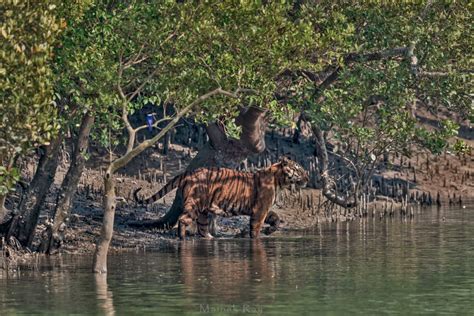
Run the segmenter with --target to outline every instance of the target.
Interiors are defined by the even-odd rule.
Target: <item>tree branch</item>
[[[142,90],[146,85],[158,72],[159,68],[155,68],[145,79],[135,90],[135,91],[130,94],[131,95],[127,97],[128,101],[130,101],[134,99]]]
[[[211,145],[215,148],[220,148],[228,139],[226,135],[223,127],[221,123],[219,122],[215,122],[213,123],[207,124],[206,129],[207,134],[209,138]]]
[[[316,141],[317,153],[319,157],[320,161],[320,173],[323,186],[322,191],[323,194],[327,199],[336,204],[344,207],[349,208],[353,207],[357,205],[356,199],[353,195],[352,199],[341,197],[343,196],[338,196],[336,192],[333,188],[335,186],[334,182],[330,177],[328,168],[329,164],[328,153],[326,148],[326,144],[323,133],[319,127],[315,123],[312,127],[313,133]]]
[[[347,65],[354,62],[359,62],[374,61],[386,59],[406,55],[409,48],[405,46],[399,47],[373,52],[367,53],[351,53],[347,54],[344,58],[344,64]]]
[[[216,95],[223,95],[228,96],[233,98],[237,98],[241,90],[237,89],[235,92],[231,92],[218,88],[207,93],[199,97],[191,103],[179,111],[174,117],[157,135],[150,139],[144,141],[133,149],[127,151],[125,155],[117,159],[111,163],[107,171],[110,174],[112,174],[124,166],[130,161],[146,149],[154,144],[159,140],[171,129],[172,129],[179,120],[179,119],[185,115],[196,106],[201,103],[210,98]],[[132,127],[132,134],[135,135],[135,131]],[[130,139],[129,142],[130,145]]]
[[[173,120],[171,119],[173,118],[168,116],[163,118],[159,120],[158,120],[151,125],[152,128],[158,128],[158,124],[159,124],[166,121]],[[134,129],[137,134],[140,131],[149,127],[148,125],[143,125]]]
[[[461,74],[474,74],[474,70],[472,69],[460,69],[462,70],[444,71],[420,71],[418,75],[421,77],[444,77],[452,75]]]
[[[136,56],[129,59],[129,60],[124,63],[123,64],[123,69],[126,69],[132,66],[140,63],[148,58],[146,55],[141,58],[139,58],[145,46],[145,42],[140,48],[138,53],[135,55]]]
[[[234,120],[237,125],[242,127],[242,132],[240,138],[241,143],[250,151],[256,153],[260,153],[264,151],[266,146],[265,141],[264,134],[265,136],[266,123],[265,116],[268,111],[262,108],[252,106],[250,107],[242,107],[239,116]]]

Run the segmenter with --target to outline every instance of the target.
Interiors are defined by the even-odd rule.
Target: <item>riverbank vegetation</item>
[[[359,3],[348,7],[341,1],[289,1],[261,3],[257,1],[215,1],[195,3],[190,1],[82,1],[35,1],[33,6],[10,0],[3,4],[5,20],[1,28],[2,44],[2,99],[0,127],[0,230],[3,247],[26,249],[52,254],[60,249],[74,220],[74,205],[85,197],[96,204],[100,200],[102,225],[95,252],[94,272],[106,272],[107,254],[112,237],[117,209],[135,210],[130,193],[140,181],[165,183],[169,176],[184,170],[214,166],[246,169],[265,166],[283,154],[292,154],[312,173],[309,191],[299,193],[298,204],[285,195],[279,198],[280,208],[309,210],[313,219],[329,209],[343,210],[344,216],[361,217],[371,203],[387,197],[385,205],[373,204],[389,213],[390,204],[401,202],[406,215],[408,200],[429,204],[466,196],[472,192],[473,178],[471,147],[473,114],[472,99],[473,68],[472,61],[472,4],[466,1],[449,2],[431,1],[404,4],[390,3]],[[183,207],[178,193],[170,207],[173,212]],[[291,218],[301,218],[301,211]]]

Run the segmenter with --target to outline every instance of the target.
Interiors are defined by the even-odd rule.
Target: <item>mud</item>
[[[182,172],[199,149],[194,146],[171,144],[168,155],[161,155],[159,144],[143,153],[117,174],[117,205],[113,240],[111,246],[111,252],[142,248],[158,248],[165,244],[178,242],[176,228],[167,231],[145,230],[129,227],[128,223],[141,220],[158,219],[170,208],[174,197],[174,192],[148,208],[140,207],[133,202],[132,193],[135,188],[142,187],[142,193],[148,195],[157,191],[174,176]],[[474,167],[472,155],[460,157],[449,153],[439,156],[419,152],[414,154],[409,158],[390,156],[390,167],[379,171],[376,175],[390,181],[403,181],[408,184],[411,193],[417,192],[431,194],[433,201],[439,192],[443,204],[458,203],[461,196],[462,204],[474,198]],[[69,219],[68,218],[60,253],[90,253],[94,251],[96,239],[99,235],[102,219],[102,180],[109,155],[102,149],[98,149],[92,146],[91,157],[82,176]],[[323,221],[342,221],[355,219],[355,214],[331,205],[323,198],[319,189],[307,188],[297,192],[281,191],[273,208],[282,218],[281,229],[274,234],[280,234],[286,230],[303,229],[314,226]],[[267,147],[277,155],[281,153],[289,153],[295,157],[309,157],[314,150],[309,139],[302,144],[294,144],[289,135],[268,136]],[[47,199],[39,223],[33,248],[38,244],[55,204],[57,191],[67,170],[69,158],[65,155],[57,173],[54,186]],[[218,218],[218,238],[242,238],[242,233],[248,230],[248,218],[240,216],[231,218]],[[400,210],[402,204],[387,197],[379,197],[367,206],[366,216],[389,216],[389,209]],[[23,177],[27,179],[33,176],[35,163],[26,161],[23,167]],[[253,167],[260,167],[266,162],[257,158]],[[468,144],[474,147],[474,141],[466,136]],[[192,231],[189,238],[197,238]],[[16,202],[14,197],[9,203]],[[420,207],[415,203],[413,207]]]

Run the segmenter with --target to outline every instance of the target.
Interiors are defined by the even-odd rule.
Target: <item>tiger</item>
[[[175,177],[156,193],[146,199],[142,199],[137,195],[141,188],[136,189],[133,193],[135,201],[139,204],[150,204],[156,202],[177,187],[183,198],[183,206],[180,214],[170,214],[171,210],[158,221],[158,227],[174,226],[178,221],[178,235],[180,239],[185,239],[186,227],[196,221],[199,235],[206,238],[212,238],[208,231],[208,213],[227,217],[241,215],[250,215],[250,238],[258,238],[262,227],[265,222],[271,224],[270,232],[275,231],[280,221],[277,214],[270,210],[276,198],[277,190],[289,187],[293,185],[302,188],[307,185],[309,177],[307,171],[300,165],[287,157],[282,157],[279,161],[266,168],[253,172],[247,172],[224,168],[200,168],[192,171],[188,171]]]

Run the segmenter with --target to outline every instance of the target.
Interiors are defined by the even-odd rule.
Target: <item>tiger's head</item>
[[[305,187],[309,180],[308,174],[301,165],[287,157],[284,156],[280,159],[279,163],[281,171],[280,175],[279,184],[284,187],[288,187],[294,184],[298,187]]]

